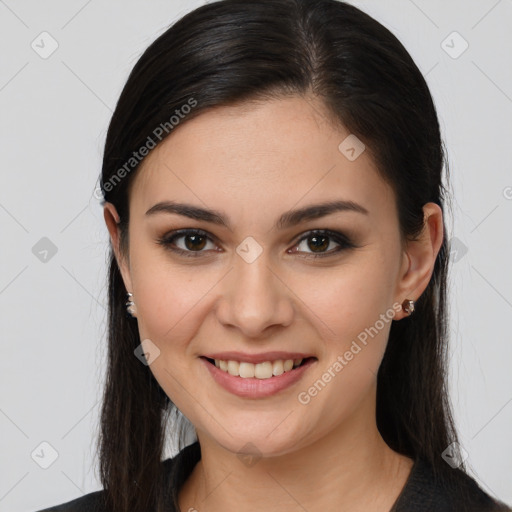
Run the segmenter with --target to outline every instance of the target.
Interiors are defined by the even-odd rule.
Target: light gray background
[[[108,121],[129,72],[143,50],[174,21],[202,2],[169,0],[150,2],[90,0],[28,1],[0,0],[0,130],[2,186],[0,190],[1,260],[0,289],[1,330],[0,463],[0,511],[34,511],[99,489],[94,448],[105,359],[107,233],[99,202],[94,196]],[[456,199],[455,218],[447,221],[458,255],[451,271],[451,329],[453,337],[450,383],[460,437],[474,476],[490,494],[512,504],[512,345],[511,341],[512,295],[512,35],[512,0],[370,0],[353,2],[392,30],[407,48],[428,80],[436,103],[448,149]],[[45,60],[31,48],[32,41],[42,46],[40,34],[46,30],[58,43],[58,50]],[[47,441],[59,454],[49,469],[42,469],[30,456],[35,451],[48,459],[52,452],[40,444]],[[45,236],[58,248],[43,263],[32,248]],[[456,59],[448,54],[459,54],[464,43],[454,31],[467,41],[470,47]],[[168,456],[175,453],[173,445],[168,446]]]

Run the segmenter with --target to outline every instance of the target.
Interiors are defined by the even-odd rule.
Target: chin
[[[295,451],[304,444],[300,437],[292,435],[289,430],[282,428],[278,433],[274,423],[273,427],[257,429],[251,429],[245,432],[241,429],[236,430],[236,434],[232,436],[223,431],[220,437],[214,437],[215,441],[226,450],[243,458],[246,454],[258,458],[264,457],[269,458],[285,455]]]

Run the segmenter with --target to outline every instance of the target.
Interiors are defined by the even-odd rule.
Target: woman
[[[109,276],[109,358],[101,421],[100,464],[103,490],[48,510],[79,511],[219,510],[474,511],[508,510],[492,499],[465,472],[447,397],[445,371],[448,320],[446,298],[448,253],[444,214],[448,197],[442,179],[445,160],[436,111],[424,78],[400,42],[383,26],[353,6],[332,0],[225,0],[203,6],[182,18],[147,49],[132,71],[113,115],[106,141],[101,181],[105,219],[112,241]],[[198,440],[162,463],[168,419],[178,411],[194,425]]]

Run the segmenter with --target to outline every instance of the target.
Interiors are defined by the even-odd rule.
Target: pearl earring
[[[127,292],[127,301],[125,305],[126,305],[128,314],[135,319],[136,315],[136,306],[133,300],[132,301],[133,294],[129,292]]]

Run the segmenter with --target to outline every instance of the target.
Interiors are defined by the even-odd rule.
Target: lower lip
[[[238,396],[246,398],[263,398],[274,395],[296,383],[304,374],[317,360],[312,358],[304,364],[292,370],[285,372],[279,376],[275,376],[267,379],[249,378],[244,378],[237,376],[233,376],[226,372],[221,370],[201,356],[201,360],[205,365],[216,382],[228,391]]]

